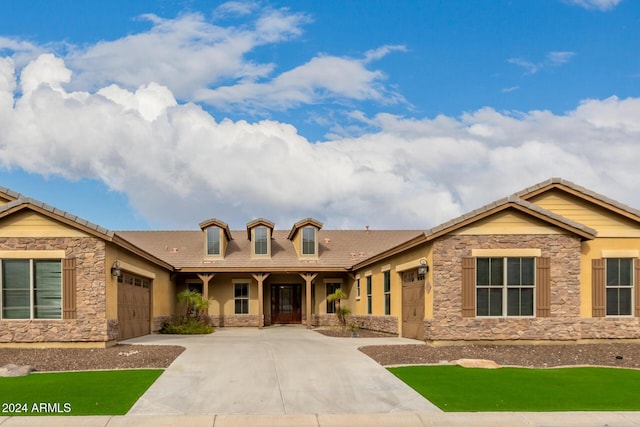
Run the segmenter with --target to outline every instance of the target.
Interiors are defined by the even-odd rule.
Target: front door
[[[301,323],[302,319],[301,312],[301,286],[288,284],[285,285],[271,284],[271,324]]]

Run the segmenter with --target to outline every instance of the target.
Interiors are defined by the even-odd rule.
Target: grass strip
[[[535,412],[572,411],[640,411],[640,371],[626,369],[589,367],[544,369],[512,368],[489,369],[467,368],[456,366],[413,366],[409,367],[388,368],[392,373],[434,404],[444,411],[456,412],[512,411]]]
[[[0,378],[0,416],[61,415],[124,415],[161,374],[164,370],[154,369],[152,370],[122,370],[46,373],[35,373],[24,377]]]

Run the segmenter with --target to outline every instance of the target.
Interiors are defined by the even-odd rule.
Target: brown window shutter
[[[635,299],[634,303],[635,305],[635,316],[640,318],[640,259],[635,259],[634,285],[634,289]]]
[[[605,317],[605,259],[592,259],[592,317]]]
[[[550,264],[550,257],[536,258],[536,317],[550,317],[551,284]]]
[[[467,257],[462,259],[462,317],[474,317],[476,309],[475,304],[475,258]]]
[[[74,258],[62,259],[63,269],[63,319],[76,319],[76,259]]]

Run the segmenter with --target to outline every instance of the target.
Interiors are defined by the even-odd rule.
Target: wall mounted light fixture
[[[423,259],[420,259],[420,264],[418,268],[418,274],[421,275],[426,275],[427,272],[428,274],[429,268],[426,261],[423,257]]]
[[[121,277],[122,274],[120,265],[119,261],[115,261],[111,268],[111,275],[114,277]]]

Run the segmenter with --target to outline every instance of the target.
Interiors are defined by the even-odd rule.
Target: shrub
[[[204,323],[204,322],[190,318],[186,319],[182,318],[175,318],[168,322],[164,323],[160,331],[163,334],[183,334],[187,335],[196,334],[211,334],[215,329],[210,325]]]

